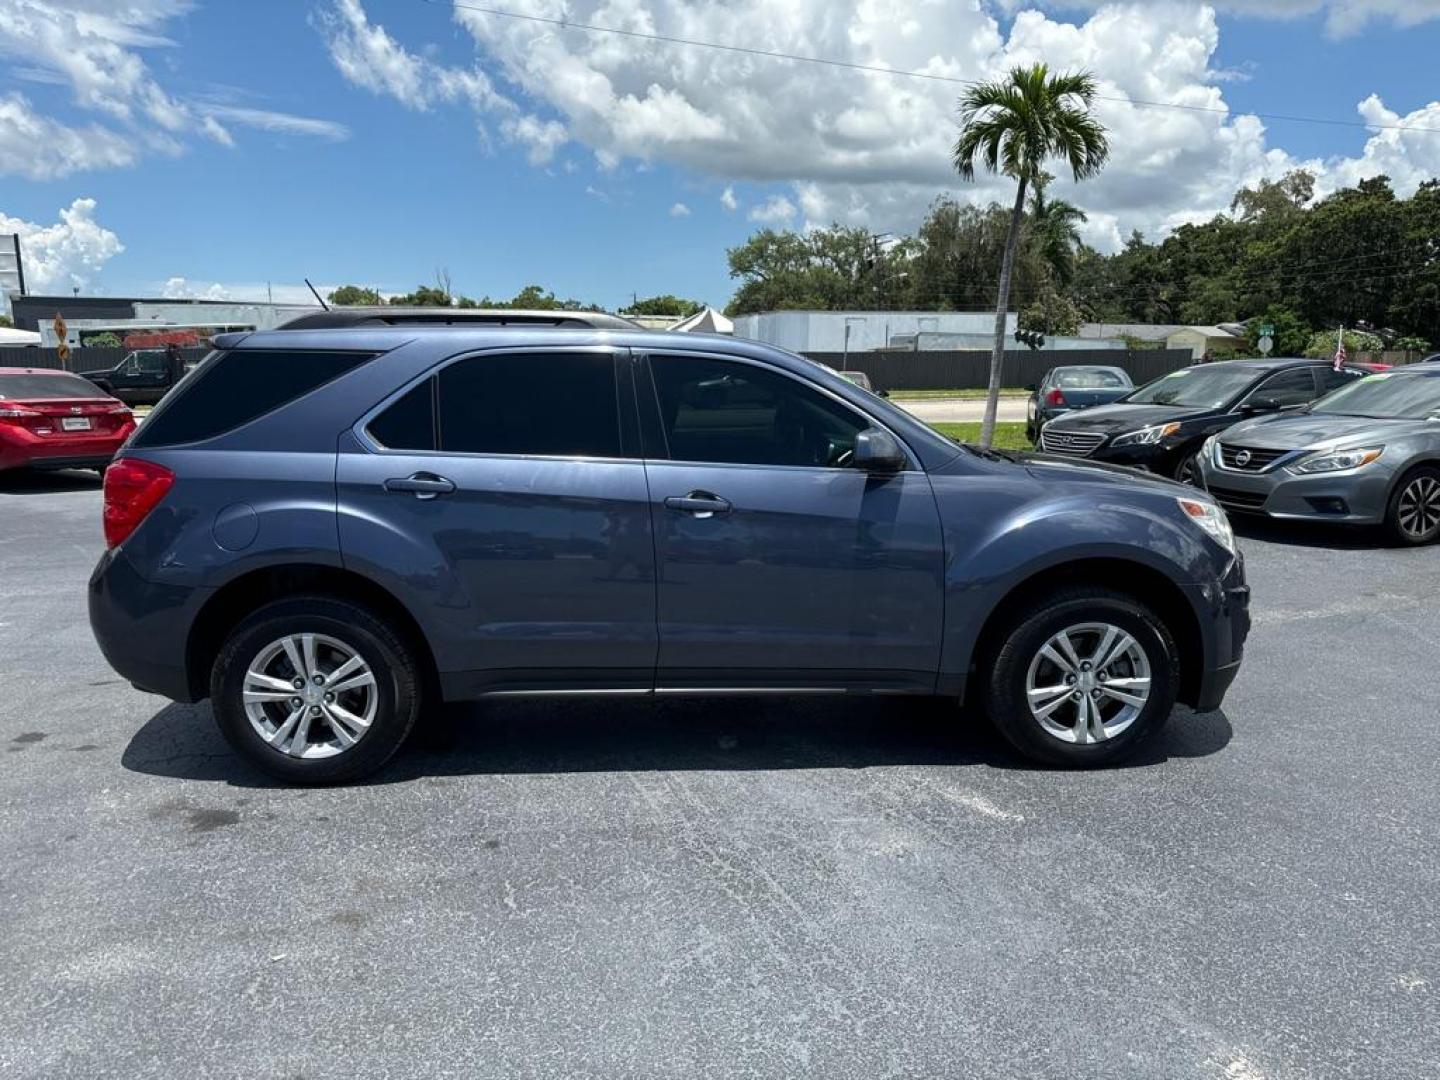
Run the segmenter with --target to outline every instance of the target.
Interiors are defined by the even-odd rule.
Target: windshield
[[[57,373],[52,375],[40,374],[0,374],[0,400],[10,400],[19,401],[76,398],[105,398],[109,396],[94,384],[77,376]]]
[[[1180,407],[1215,408],[1224,405],[1254,381],[1257,373],[1254,369],[1216,365],[1207,367],[1192,367],[1179,370],[1143,386],[1125,399],[1125,403],[1167,405]]]
[[[1132,385],[1128,375],[1119,369],[1107,368],[1075,368],[1056,371],[1055,383],[1063,389],[1117,389],[1126,388]]]
[[[1421,374],[1381,373],[1367,376],[1328,395],[1312,405],[1310,412],[1317,414],[1343,415],[1392,419],[1422,419],[1440,412],[1440,377]]]

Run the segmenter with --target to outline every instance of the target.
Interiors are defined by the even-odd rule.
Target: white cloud
[[[218,118],[235,124],[268,131],[317,137],[334,142],[344,141],[351,134],[345,125],[333,121],[294,115],[286,113],[262,109],[230,106],[207,106],[205,120],[208,124]],[[232,143],[221,139],[227,146]]]
[[[721,205],[728,211],[735,211],[739,204],[734,191],[733,185],[725,187],[720,196]]]
[[[164,88],[141,53],[174,45],[164,32],[166,24],[190,10],[190,0],[0,0],[0,62],[14,61],[13,74],[28,81],[68,88],[75,107],[99,120],[78,126],[39,113],[27,99],[14,92],[0,100],[0,170],[42,180],[82,170],[130,165],[147,153],[180,153],[190,137],[204,137],[225,146],[234,145],[231,134],[221,123],[224,110],[190,101]],[[234,110],[252,117],[232,116],[232,122],[280,130],[283,123],[294,133],[333,137],[338,125],[258,110]]]
[[[304,283],[274,282],[223,282],[196,280],[181,276],[172,276],[161,283],[148,285],[144,290],[146,295],[158,294],[161,298],[221,300],[243,303],[261,303],[271,301],[282,304],[317,306],[313,295]],[[338,285],[316,283],[317,289],[323,297],[335,289]],[[383,291],[381,296],[390,295]]]
[[[681,218],[691,216],[691,210],[684,202],[676,202],[671,207],[668,213],[672,218]]]
[[[67,292],[73,287],[87,288],[93,283],[107,262],[125,249],[116,234],[100,225],[94,218],[96,201],[89,198],[78,198],[60,212],[58,222],[42,225],[0,213],[0,233],[17,233],[20,237],[27,292],[39,294]]]
[[[502,128],[505,134],[511,141],[524,145],[527,149],[527,160],[534,165],[544,165],[550,163],[558,150],[568,140],[568,134],[564,125],[554,120],[544,120],[532,115],[524,115],[504,121]]]
[[[797,212],[795,205],[783,195],[772,195],[766,202],[753,208],[748,215],[749,220],[765,224],[788,224],[795,216]]]
[[[1151,235],[1226,208],[1236,188],[1301,164],[1316,170],[1322,191],[1384,169],[1403,191],[1434,171],[1435,134],[1376,132],[1358,156],[1301,162],[1278,145],[1259,119],[1230,112],[1222,87],[1242,73],[1213,69],[1220,35],[1214,6],[1194,0],[1147,0],[1087,5],[1095,10],[1066,18],[1029,7],[1018,11],[1006,33],[984,0],[568,0],[564,14],[572,21],[692,40],[742,43],[756,48],[965,80],[995,78],[1015,64],[1044,60],[1057,69],[1085,67],[1097,72],[1103,98],[1095,111],[1111,131],[1112,159],[1102,176],[1065,195],[1091,212],[1087,237],[1109,248],[1135,227]],[[974,201],[1010,198],[1011,182],[990,176],[962,185],[950,165],[960,85],[688,47],[493,16],[457,6],[453,17],[474,39],[478,60],[533,103],[528,112],[550,117],[605,170],[662,163],[721,180],[788,185],[749,213],[755,221],[864,224],[881,229],[910,229],[938,193],[954,192]],[[360,27],[377,42],[373,67],[355,71],[354,49],[342,49],[336,63],[350,80],[407,101],[425,92],[392,72],[426,64],[423,42],[403,46],[366,16],[360,0],[335,0],[323,21]],[[1273,17],[1325,11],[1335,27],[1374,17],[1411,25],[1440,12],[1440,1],[1362,3],[1355,0],[1231,0],[1226,9]],[[481,115],[518,113],[510,98],[471,101]],[[554,16],[551,0],[512,0],[510,10]],[[1140,99],[1195,107],[1193,111],[1136,106]],[[1368,120],[1386,111],[1379,101],[1363,105]],[[721,195],[722,206],[738,205],[731,185]]]

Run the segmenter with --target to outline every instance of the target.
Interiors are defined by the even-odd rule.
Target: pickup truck
[[[158,403],[194,362],[183,361],[173,369],[163,350],[137,350],[129,353],[121,362],[111,369],[80,372],[81,376],[89,380],[114,397],[131,406]]]

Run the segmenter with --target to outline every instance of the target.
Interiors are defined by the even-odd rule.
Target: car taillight
[[[0,422],[39,417],[41,414],[34,410],[18,406],[11,405],[0,407]]]
[[[1063,393],[1060,388],[1056,387],[1048,391],[1046,395],[1046,400],[1047,404],[1055,406],[1061,406],[1065,404],[1065,399]]]
[[[163,466],[135,458],[122,458],[111,464],[105,471],[103,486],[103,525],[107,547],[112,548],[120,544],[133,532],[169,491],[174,481],[174,472]]]

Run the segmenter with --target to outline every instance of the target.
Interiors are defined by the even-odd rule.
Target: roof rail
[[[510,326],[628,330],[641,329],[637,324],[621,317],[601,312],[561,310],[524,310],[434,307],[378,307],[343,307],[302,315],[277,326],[276,330],[334,329],[367,326]]]

